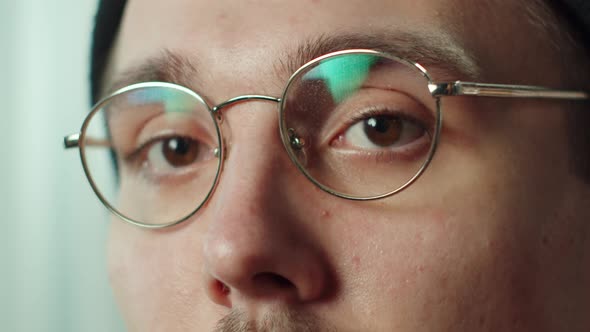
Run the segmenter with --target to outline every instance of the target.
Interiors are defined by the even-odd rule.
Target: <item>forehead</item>
[[[206,68],[209,75],[214,75],[217,81],[233,81],[237,78],[254,77],[270,73],[273,62],[289,51],[325,36],[366,33],[403,35],[408,32],[415,36],[426,36],[456,53],[451,57],[477,60],[491,58],[491,53],[500,53],[497,41],[500,27],[509,29],[510,13],[514,11],[511,4],[496,5],[493,0],[482,0],[475,6],[470,2],[459,0],[391,0],[387,1],[369,0],[300,0],[296,1],[260,0],[241,1],[229,0],[207,1],[175,0],[164,1],[152,0],[133,0],[128,3],[115,52],[114,73],[120,72],[133,67],[149,58],[170,50],[198,60],[200,68]]]
[[[196,48],[222,49],[226,51],[259,53],[264,54],[271,50],[275,51],[299,40],[335,31],[344,32],[354,32],[382,28],[444,31],[446,11],[441,11],[450,0],[422,0],[413,1],[337,0],[257,1],[201,1],[179,0],[162,1],[152,0],[132,1],[128,3],[122,29],[121,37],[125,42],[126,51],[139,50],[148,45],[166,45],[173,48]]]

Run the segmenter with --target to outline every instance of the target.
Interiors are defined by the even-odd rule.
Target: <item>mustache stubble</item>
[[[325,322],[315,315],[283,310],[279,311],[271,311],[264,315],[260,320],[256,321],[249,320],[244,313],[238,310],[232,310],[229,314],[220,320],[217,324],[214,332],[307,332],[336,332],[336,329]]]

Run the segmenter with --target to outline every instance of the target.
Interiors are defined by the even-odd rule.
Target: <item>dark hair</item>
[[[97,102],[100,97],[103,76],[111,50],[121,22],[126,2],[125,0],[100,0],[95,18],[95,24],[92,36],[91,57],[90,81],[92,103]]]
[[[553,44],[559,46],[559,52],[563,54],[563,68],[569,68],[567,77],[571,80],[574,87],[583,88],[590,92],[590,42],[590,0],[564,0],[560,1],[548,0],[528,0],[536,3],[537,10],[542,11],[545,6],[546,15],[539,13],[539,18],[544,21],[544,25],[550,38],[554,38]],[[590,131],[587,126],[590,122],[590,102],[571,102],[567,105],[568,111],[566,118],[569,145],[571,158],[570,163],[572,172],[581,178],[586,183],[590,185]]]
[[[569,30],[575,34],[575,38],[581,42],[586,48],[590,48],[590,2],[587,0],[544,0],[553,10],[569,24]]]

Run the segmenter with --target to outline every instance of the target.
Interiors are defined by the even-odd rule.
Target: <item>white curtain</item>
[[[0,0],[0,236],[0,331],[124,331],[123,325],[113,302],[105,265],[105,246],[109,215],[87,186],[77,151],[64,151],[62,141],[63,136],[78,131],[88,108],[88,72],[90,33],[97,0],[56,1],[36,0]]]

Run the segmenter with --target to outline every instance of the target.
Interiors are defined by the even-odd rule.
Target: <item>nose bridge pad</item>
[[[289,128],[288,130],[289,142],[291,147],[296,151],[302,150],[305,145],[305,140],[298,135],[293,128]]]
[[[217,123],[217,125],[219,129],[220,135],[219,139],[220,141],[218,147],[215,148],[213,152],[214,152],[214,156],[219,159],[222,157],[223,153],[222,153],[226,146],[227,140],[226,141],[226,136],[231,131],[225,130],[224,131],[225,122],[221,113],[217,112],[214,112],[214,119]],[[222,162],[221,159],[220,162]]]
[[[294,128],[288,128],[287,133],[289,146],[293,154],[297,159],[302,166],[306,166],[308,161],[307,154],[305,149],[306,145],[306,140],[297,133]]]

